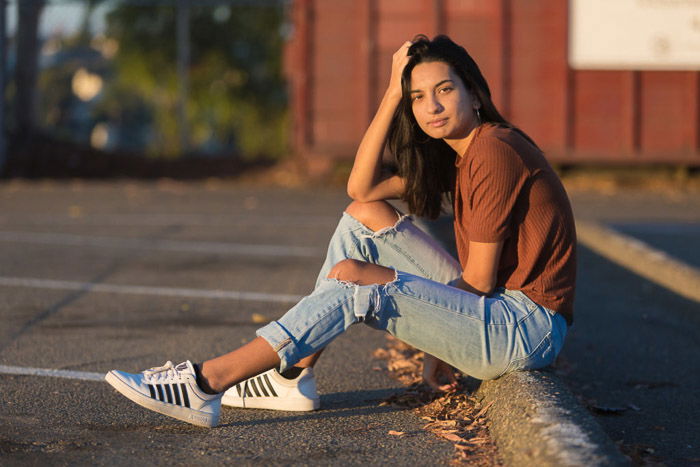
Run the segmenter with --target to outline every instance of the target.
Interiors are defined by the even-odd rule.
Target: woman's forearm
[[[402,179],[397,176],[383,178],[381,173],[382,157],[388,133],[394,113],[402,98],[402,73],[408,61],[407,51],[411,45],[411,41],[406,41],[394,54],[392,58],[392,69],[388,87],[378,109],[359,146],[348,182],[347,189],[348,195],[355,200],[364,202],[385,199],[396,198],[402,196],[404,184]]]
[[[479,295],[488,295],[492,293],[496,285],[497,279],[497,273],[504,241],[488,243],[471,241],[469,243],[469,255],[460,280],[454,285],[457,287]]]
[[[376,196],[374,190],[381,181],[381,175],[382,157],[389,128],[395,111],[401,99],[401,94],[391,89],[386,92],[374,117],[363,137],[356,154],[352,170],[348,181],[347,190],[349,196],[355,200],[367,201]]]
[[[489,285],[481,285],[477,286],[472,284],[464,279],[464,277],[460,277],[458,280],[451,284],[455,287],[477,295],[482,296],[489,295],[493,287]]]

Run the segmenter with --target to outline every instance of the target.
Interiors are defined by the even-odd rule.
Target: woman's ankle
[[[285,379],[289,379],[292,380],[297,378],[302,372],[305,368],[297,366],[293,366],[280,373]]]
[[[197,384],[200,389],[207,394],[214,395],[224,391],[218,388],[214,385],[212,385],[210,379],[206,377],[203,373],[203,363],[199,364],[193,364],[195,371]]]

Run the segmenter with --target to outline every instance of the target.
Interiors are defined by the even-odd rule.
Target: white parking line
[[[31,214],[17,213],[0,215],[0,223],[15,225],[19,224],[76,226],[159,226],[182,225],[187,226],[252,227],[288,226],[316,228],[335,225],[340,217],[340,212],[334,216],[308,215],[287,215],[277,214],[266,216],[249,214],[224,216],[220,215],[194,214],[92,214],[73,217],[69,215],[49,214]]]
[[[288,303],[295,303],[302,299],[302,295],[264,293],[258,292],[224,291],[220,290],[162,287],[156,287],[129,285],[122,285],[98,283],[41,279],[0,276],[0,286],[64,290],[80,290],[92,292],[141,295],[150,295],[176,297],[217,299]]]
[[[596,222],[579,220],[576,223],[577,236],[580,242],[591,250],[637,274],[688,299],[700,302],[700,270],[692,266],[670,256],[663,251],[654,248],[640,240],[616,231]]]
[[[315,247],[311,247],[264,244],[249,244],[218,242],[155,240],[135,238],[92,236],[68,234],[7,231],[1,231],[0,236],[0,241],[22,243],[90,247],[125,248],[183,252],[210,253],[228,255],[261,256],[318,258],[325,252]]]
[[[62,378],[75,380],[92,381],[104,381],[104,374],[99,373],[78,371],[65,370],[47,369],[23,367],[14,366],[0,365],[0,374],[18,375],[37,376],[45,376]]]

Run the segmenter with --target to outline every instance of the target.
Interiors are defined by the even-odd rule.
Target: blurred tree
[[[199,6],[194,1],[190,10],[190,42],[191,58],[189,96],[186,104],[191,146],[207,152],[238,151],[245,157],[282,155],[286,147],[286,95],[281,66],[284,12],[281,6],[268,3],[262,6],[226,4]],[[107,17],[107,36],[117,40],[119,47],[115,58],[115,79],[111,80],[100,103],[103,114],[123,121],[147,108],[152,119],[152,136],[148,149],[150,154],[172,156],[181,152],[177,116],[178,88],[176,64],[176,12],[174,4],[151,6],[120,4]]]
[[[100,51],[100,46],[90,30],[91,19],[98,6],[108,0],[81,0],[82,12],[78,30],[71,35],[53,34],[44,39],[44,59],[37,87],[40,97],[38,104],[39,114],[34,124],[45,133],[64,141],[70,141],[82,144],[90,144],[90,138],[95,122],[91,119],[93,100],[102,88],[95,89],[86,98],[85,89],[86,81],[97,79],[102,83],[102,77],[109,75],[109,63]]]
[[[18,18],[16,38],[17,61],[14,75],[15,97],[14,111],[15,129],[21,139],[32,133],[35,129],[36,99],[36,86],[38,67],[39,40],[38,35],[38,28],[40,15],[46,0],[23,0],[18,2]]]
[[[78,34],[78,42],[85,44],[89,44],[92,37],[90,29],[90,24],[91,18],[98,6],[108,0],[84,0],[84,7],[83,16],[81,22],[80,30]]]

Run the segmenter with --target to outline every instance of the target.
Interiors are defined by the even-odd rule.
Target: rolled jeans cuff
[[[280,367],[279,371],[282,372],[297,363],[300,359],[296,345],[294,345],[292,335],[278,322],[274,320],[256,331],[256,335],[266,340],[267,342],[278,355],[280,359]]]

